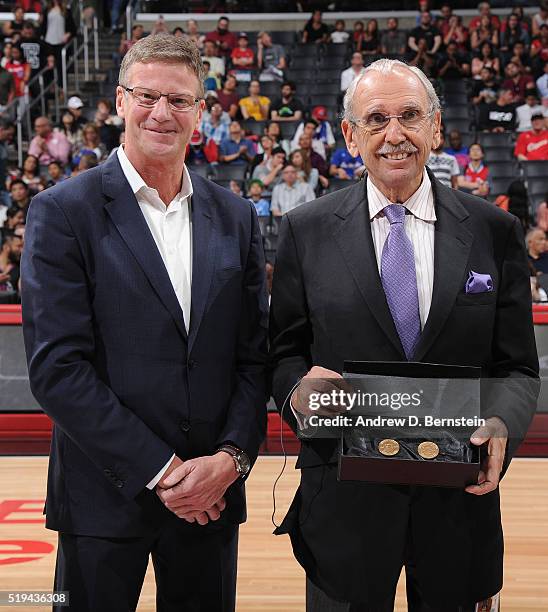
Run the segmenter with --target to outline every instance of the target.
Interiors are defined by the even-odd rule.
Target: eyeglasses
[[[391,119],[396,118],[402,127],[408,130],[415,131],[420,130],[424,123],[433,113],[433,109],[426,114],[418,109],[410,109],[404,111],[400,114],[394,115],[389,115],[379,112],[373,112],[364,119],[360,120],[351,121],[352,124],[361,129],[373,134],[381,132],[386,129]]]
[[[139,105],[148,108],[152,108],[157,104],[161,97],[166,97],[169,105],[172,110],[179,112],[188,112],[194,109],[201,99],[193,97],[189,95],[173,93],[162,93],[159,91],[142,87],[135,87],[131,88],[123,86],[123,89],[131,93]]]

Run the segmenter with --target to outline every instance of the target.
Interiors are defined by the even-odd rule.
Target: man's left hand
[[[194,512],[204,512],[215,505],[224,495],[226,490],[239,476],[233,459],[228,453],[219,452],[211,456],[204,456],[188,460],[174,470],[163,482],[163,488],[156,487],[156,492],[166,507],[178,515]]]
[[[470,439],[473,444],[479,446],[488,442],[488,455],[481,467],[478,477],[478,484],[466,487],[464,491],[477,495],[483,495],[492,492],[497,488],[503,465],[508,436],[508,431],[504,422],[499,417],[493,417],[486,420],[485,425],[477,429],[472,435]]]

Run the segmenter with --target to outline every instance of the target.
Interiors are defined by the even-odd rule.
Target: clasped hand
[[[226,490],[239,476],[235,468],[233,459],[226,452],[219,452],[211,456],[205,456],[183,461],[174,457],[175,468],[168,470],[167,476],[162,478],[156,487],[156,493],[167,508],[179,517],[189,522],[196,522],[203,526],[210,521],[218,520],[226,505],[224,497]]]

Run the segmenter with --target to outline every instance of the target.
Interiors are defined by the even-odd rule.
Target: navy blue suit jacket
[[[191,321],[187,335],[181,310],[159,251],[115,154],[102,165],[38,194],[29,209],[22,267],[22,299],[24,334],[32,393],[55,424],[51,450],[46,507],[46,527],[70,533],[115,537],[145,535],[166,520],[178,520],[146,486],[175,452],[182,460],[212,453],[218,444],[229,440],[255,459],[266,429],[264,365],[266,352],[267,304],[262,243],[253,205],[193,173],[192,220],[193,258]],[[227,506],[219,524],[245,521],[245,490],[240,480],[227,490]]]

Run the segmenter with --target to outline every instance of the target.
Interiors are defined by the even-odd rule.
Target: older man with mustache
[[[471,444],[485,446],[487,452],[477,482],[463,489],[341,481],[337,479],[338,440],[311,438],[303,440],[298,465],[301,470],[301,485],[278,533],[289,533],[295,555],[307,574],[307,612],[386,612],[393,609],[396,586],[401,570],[405,566],[408,606],[412,612],[468,612],[497,609],[502,582],[503,545],[498,485],[534,413],[539,365],[533,335],[527,261],[518,220],[476,197],[444,187],[425,166],[429,153],[440,141],[441,104],[430,82],[420,70],[396,60],[381,59],[368,66],[351,84],[345,96],[342,127],[349,152],[362,157],[368,173],[364,181],[288,212],[281,223],[271,302],[271,365],[273,393],[281,412],[294,431],[306,426],[310,394],[342,388],[343,361],[411,361],[481,367],[482,377],[521,379],[523,391],[511,397],[503,392],[491,406],[485,426],[472,433]],[[471,291],[466,279],[478,273],[491,282]]]

